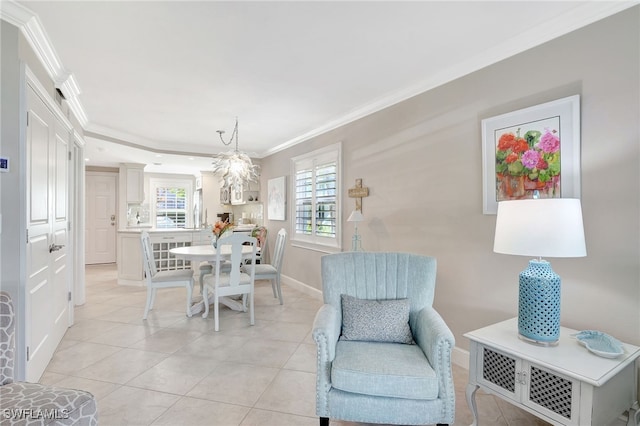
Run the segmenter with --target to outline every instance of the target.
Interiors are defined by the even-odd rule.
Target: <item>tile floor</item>
[[[91,391],[98,399],[100,426],[121,425],[315,426],[319,423],[315,413],[315,346],[310,333],[313,319],[322,302],[289,288],[283,287],[285,304],[281,306],[273,296],[268,281],[259,282],[256,287],[256,325],[250,328],[247,314],[221,308],[220,332],[214,332],[212,315],[207,320],[197,316],[188,319],[182,310],[184,289],[159,290],[155,307],[146,321],[141,320],[146,294],[144,287],[117,286],[115,265],[95,265],[86,267],[86,305],[75,308],[75,324],[69,329],[40,382]],[[478,391],[477,402],[483,424],[507,426],[548,424],[496,398]],[[454,365],[456,393],[456,425],[469,425],[472,419],[464,395],[468,371]],[[357,426],[349,422],[331,421],[333,426]]]

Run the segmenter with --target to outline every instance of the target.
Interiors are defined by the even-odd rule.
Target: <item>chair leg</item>
[[[329,426],[329,418],[325,417],[321,417],[319,418],[320,422],[320,426]]]
[[[249,294],[249,299],[250,321],[250,325],[252,325],[252,327],[255,323],[254,310],[254,294],[255,293],[251,292]]]
[[[205,286],[203,290],[203,295],[204,313],[202,314],[202,318],[206,318],[208,317],[209,309],[209,304],[208,300],[207,287]]]
[[[202,271],[200,274],[199,279],[200,293],[202,296],[203,292],[203,280],[205,275],[206,275],[205,271]]]
[[[219,304],[217,291],[214,296],[214,329],[215,331],[219,331]]]
[[[277,286],[275,277],[270,279],[271,282],[274,299],[278,297],[277,292]]]
[[[277,289],[279,300],[281,305],[283,305],[283,299],[281,287],[280,276],[278,275],[275,280],[276,282]]]
[[[187,317],[191,317],[192,316],[191,309],[192,296],[193,288],[193,279],[186,288],[187,292],[186,305],[187,303]]]
[[[147,295],[145,308],[143,316],[143,320],[146,320],[147,318],[148,313],[151,308],[152,302],[152,294],[153,290],[149,287],[147,287]]]

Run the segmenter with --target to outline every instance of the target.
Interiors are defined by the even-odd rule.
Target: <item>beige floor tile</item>
[[[317,350],[315,344],[301,343],[294,353],[284,366],[285,369],[303,371],[304,371],[316,374],[317,364]]]
[[[73,389],[80,389],[88,391],[94,395],[98,401],[111,393],[120,387],[121,385],[78,377],[67,377],[55,384],[58,386]]]
[[[112,322],[93,319],[87,319],[85,320],[78,321],[67,330],[65,334],[65,339],[85,341],[90,339],[98,335],[106,332],[116,327],[118,325]]]
[[[186,396],[205,399],[221,402],[232,403],[252,407],[278,373],[278,369],[253,365],[236,364],[227,362],[217,363],[211,373],[196,385]]]
[[[216,332],[203,334],[198,338],[181,348],[176,354],[187,354],[204,358],[221,361],[229,359],[248,341],[248,338],[224,334]]]
[[[144,306],[136,307],[126,307],[115,305],[111,305],[116,310],[103,315],[96,318],[101,320],[122,323],[130,323],[133,321],[140,320],[143,316],[144,310]]]
[[[252,409],[243,421],[240,426],[318,426],[319,422],[317,418],[306,417],[258,409]]]
[[[95,336],[88,340],[89,342],[98,343],[121,347],[132,347],[135,343],[148,338],[155,333],[161,330],[160,328],[127,324],[122,324],[118,323],[115,327],[104,333]]]
[[[117,389],[99,401],[99,425],[103,426],[150,425],[179,400],[180,396],[124,386]]]
[[[304,340],[310,329],[309,325],[304,323],[300,324],[291,322],[274,321],[264,327],[260,334],[261,338],[276,340],[279,340],[298,343]]]
[[[256,338],[249,340],[240,348],[233,353],[230,358],[236,362],[250,364],[279,368],[283,367],[296,350],[299,345],[296,343]]]
[[[173,353],[200,337],[202,333],[194,331],[185,331],[165,328],[153,334],[133,345],[131,347],[142,350],[167,353]]]
[[[286,370],[281,370],[275,379],[260,398],[254,407],[310,417],[315,416],[316,404],[316,381],[315,374],[305,372]]]
[[[249,408],[236,405],[222,403],[186,397],[182,398],[155,421],[151,424],[155,426],[162,425],[172,426],[181,425],[197,426],[202,425],[238,426],[249,410]]]
[[[91,303],[89,304],[85,304],[84,306],[76,307],[74,311],[74,318],[76,321],[86,319],[99,319],[103,316],[108,315],[120,309],[120,307],[114,305]]]
[[[125,348],[89,366],[78,371],[75,375],[80,377],[113,383],[124,384],[148,369],[154,366],[167,357],[167,355],[162,353],[137,350],[135,349]]]
[[[209,359],[184,354],[182,355],[171,355],[157,364],[131,380],[126,384],[129,386],[137,387],[180,395],[185,395],[214,369],[217,362]]]
[[[52,359],[48,365],[46,371],[68,375],[72,375],[80,370],[108,357],[122,350],[121,348],[106,345],[87,342],[80,342],[64,350],[56,351]]]

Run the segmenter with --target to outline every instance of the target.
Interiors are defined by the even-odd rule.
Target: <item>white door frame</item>
[[[85,171],[84,150],[85,142],[75,129],[73,133],[72,163],[71,167],[72,171],[69,192],[71,219],[71,239],[73,243],[73,247],[72,256],[74,260],[73,275],[72,301],[74,306],[82,305],[86,302],[85,283],[84,253],[85,239],[85,215],[84,211],[85,201]],[[71,326],[74,322],[74,310],[71,308],[69,321]]]

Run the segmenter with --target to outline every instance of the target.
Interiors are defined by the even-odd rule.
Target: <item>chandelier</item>
[[[256,182],[259,177],[259,166],[253,164],[250,158],[246,153],[239,151],[238,146],[238,120],[236,116],[235,128],[228,143],[223,138],[224,130],[217,130],[221,141],[226,146],[230,145],[235,138],[235,151],[222,152],[215,156],[212,164],[214,173],[223,177],[225,186],[229,186],[235,191],[241,191],[244,183],[250,181]]]

